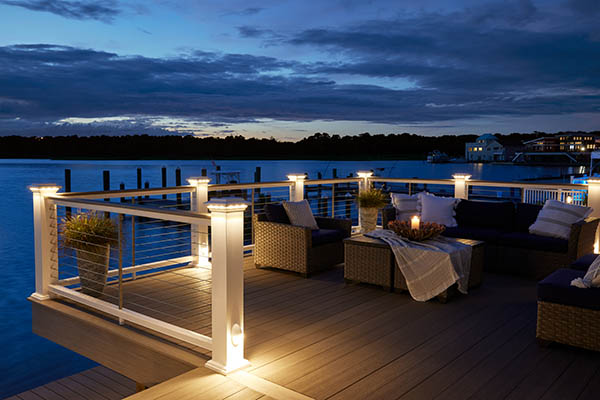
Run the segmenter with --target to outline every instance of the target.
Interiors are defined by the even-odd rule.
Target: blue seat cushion
[[[540,210],[543,209],[541,205],[530,204],[524,203],[517,203],[516,207],[515,220],[515,230],[521,232],[529,232],[529,228],[536,220]]]
[[[470,239],[481,240],[490,243],[496,243],[501,235],[505,232],[497,229],[477,227],[471,227],[459,226],[457,227],[447,227],[442,235],[448,237]]]
[[[264,207],[264,211],[268,222],[274,222],[279,223],[290,224],[290,221],[284,208],[282,204],[266,204]]]
[[[536,235],[524,232],[509,232],[501,235],[498,240],[498,244],[509,247],[558,253],[566,253],[568,250],[568,240],[559,238]]]
[[[594,262],[599,255],[595,254],[591,253],[593,254],[588,254],[581,257],[571,264],[571,268],[582,271],[587,271],[592,263]]]
[[[343,240],[345,236],[344,232],[339,230],[329,229],[320,229],[311,231],[312,241],[312,245],[315,246],[332,243]]]
[[[548,302],[579,307],[596,310],[600,310],[600,288],[593,288],[583,289],[569,285],[573,279],[582,278],[586,272],[569,269],[559,269],[539,282],[537,286],[537,294],[538,300]]]
[[[515,214],[515,208],[513,202],[495,202],[489,201],[461,200],[456,207],[456,219],[459,227],[474,227],[498,229],[508,231],[512,231]]]

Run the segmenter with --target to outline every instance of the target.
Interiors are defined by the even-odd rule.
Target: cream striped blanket
[[[399,236],[390,230],[379,229],[366,234],[366,236],[379,239],[389,244],[395,256],[399,268],[405,279],[412,298],[418,301],[426,301],[438,295],[451,286],[456,282],[460,293],[467,293],[471,261],[472,247],[442,236],[422,242],[413,242]]]

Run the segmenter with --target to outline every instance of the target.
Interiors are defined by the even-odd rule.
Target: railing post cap
[[[29,186],[28,187],[31,192],[35,193],[50,194],[54,194],[58,192],[62,187],[62,186],[52,183],[44,183],[40,184],[33,184]]]
[[[453,179],[458,180],[465,180],[465,181],[470,179],[472,175],[464,173],[457,173],[452,175]]]
[[[209,183],[211,180],[211,178],[204,176],[200,176],[198,177],[191,177],[187,178],[187,182],[191,185],[197,185],[201,183]]]
[[[597,179],[591,178],[587,180],[589,186],[590,185],[600,185],[600,179],[596,178]]]
[[[367,178],[372,176],[373,174],[373,172],[371,171],[358,171],[357,174],[358,177],[363,178]]]
[[[288,174],[287,177],[290,181],[301,181],[305,180],[306,176],[305,174],[295,173],[291,174]]]
[[[248,206],[248,202],[241,198],[235,197],[227,197],[223,198],[218,198],[212,199],[205,203],[208,209],[212,212],[216,211],[221,212],[231,212],[244,211]]]

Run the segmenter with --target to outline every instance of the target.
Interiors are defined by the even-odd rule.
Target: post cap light
[[[470,174],[458,173],[457,174],[453,174],[452,177],[456,180],[468,180],[472,177],[471,176]]]
[[[288,174],[287,177],[290,181],[301,181],[305,180],[306,177],[305,174],[299,174],[293,173],[295,174]]]
[[[373,174],[373,172],[371,171],[358,171],[357,174],[358,177],[363,178],[368,178],[372,176]]]
[[[35,193],[52,194],[53,194],[59,191],[59,190],[63,187],[53,183],[46,183],[44,184],[35,184],[28,186],[31,192]]]
[[[199,176],[201,177],[193,177],[187,178],[187,182],[191,185],[197,185],[201,183],[209,183],[211,179],[211,178],[203,176]]]
[[[212,212],[216,211],[219,212],[227,212],[244,211],[248,206],[247,202],[241,198],[233,197],[227,197],[223,198],[219,198],[213,199],[205,203],[208,209]]]
[[[595,178],[592,178],[588,179],[588,184],[600,184],[600,179]]]

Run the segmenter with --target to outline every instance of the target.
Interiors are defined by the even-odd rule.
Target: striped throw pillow
[[[391,200],[393,205],[396,210],[396,220],[410,220],[414,215],[418,215],[420,214],[417,208],[418,199],[417,195],[410,195],[399,193],[391,193]]]
[[[592,211],[591,207],[586,207],[563,203],[555,200],[547,200],[538,215],[536,220],[529,228],[529,232],[536,235],[554,237],[565,239],[569,239],[572,224],[576,223],[586,218]]]
[[[309,204],[307,200],[301,200],[303,201],[291,202],[284,201],[283,205],[287,215],[292,225],[306,227],[315,230],[319,228],[311,210]]]

